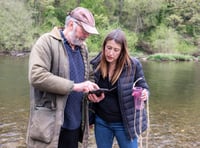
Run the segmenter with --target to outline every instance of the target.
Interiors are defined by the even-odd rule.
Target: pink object
[[[143,89],[142,87],[133,87],[133,91],[132,96],[134,96],[134,100],[135,108],[138,110],[140,110],[144,108],[144,102],[145,101],[141,100],[141,97]]]

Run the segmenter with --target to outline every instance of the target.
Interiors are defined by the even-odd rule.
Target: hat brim
[[[83,25],[84,30],[90,34],[99,34],[99,33],[96,28],[88,25],[82,22],[81,23],[82,27]]]

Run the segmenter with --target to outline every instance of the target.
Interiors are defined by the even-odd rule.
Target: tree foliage
[[[199,49],[200,47],[200,9],[199,0],[180,0],[182,1],[174,0],[116,0],[76,0],[72,1],[66,0],[16,0],[17,1],[10,0],[0,2],[0,18],[2,35],[0,37],[0,49],[7,50],[21,50],[28,47],[31,48],[30,42],[34,40],[34,35],[38,35],[51,30],[53,26],[63,26],[65,21],[66,14],[74,8],[78,6],[82,6],[88,8],[94,15],[97,27],[101,35],[90,37],[87,41],[90,50],[95,51],[99,51],[103,40],[107,33],[113,29],[120,28],[126,32],[127,38],[131,52],[135,52],[135,47],[140,47],[139,50],[148,51],[150,48],[154,53],[159,52],[182,53],[187,54],[200,53]],[[33,30],[36,31],[33,35]],[[147,45],[149,46],[142,46]]]
[[[123,9],[123,10],[125,13],[125,15],[122,15],[120,19],[120,22],[124,24],[125,26],[126,27],[136,32],[145,32],[150,28],[153,26],[154,27],[157,25],[160,20],[158,18],[159,13],[164,4],[163,5],[163,0],[139,0],[141,1],[135,0],[127,0],[126,2],[125,0],[125,5]]]
[[[187,41],[182,38],[174,28],[168,27],[163,24],[159,25],[161,26],[157,26],[155,30],[151,32],[150,39],[151,44],[155,53],[181,53],[183,54],[188,53],[192,53],[194,52],[196,48],[188,43],[187,42]]]
[[[0,31],[1,32],[0,39],[0,50],[6,50],[4,51],[15,50],[25,50],[29,49],[32,43],[33,39],[32,17],[32,13],[31,10],[26,8],[27,7],[23,1],[19,1],[8,0],[4,1],[0,1],[0,25],[1,23]]]
[[[178,33],[194,36],[200,36],[200,27],[199,29],[200,23],[200,1],[198,0],[184,0],[180,1],[172,0],[168,3],[168,15],[167,19],[168,24],[174,28],[180,32]]]

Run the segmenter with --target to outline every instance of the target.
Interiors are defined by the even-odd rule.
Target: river
[[[148,139],[148,148],[187,148],[200,147],[200,94],[200,63],[196,62],[161,62],[145,61],[147,62],[142,62],[146,79],[150,87],[150,102],[149,100],[150,127]],[[0,56],[0,148],[25,148],[25,139],[29,110],[29,88],[27,75],[28,67],[28,57],[20,57]],[[91,134],[90,148],[95,148],[93,135]]]

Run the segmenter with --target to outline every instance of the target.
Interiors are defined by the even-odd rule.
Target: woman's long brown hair
[[[108,41],[113,40],[117,43],[121,45],[121,52],[117,60],[117,62],[115,66],[115,71],[111,79],[111,83],[114,84],[118,79],[124,67],[127,66],[128,70],[128,73],[130,73],[131,66],[131,62],[130,57],[128,50],[126,36],[125,38],[125,33],[119,29],[118,29],[111,31],[105,38],[102,47],[102,51],[101,60],[97,68],[97,71],[99,68],[103,77],[104,78],[108,76],[108,70],[109,64],[106,60],[105,55],[105,47]]]

